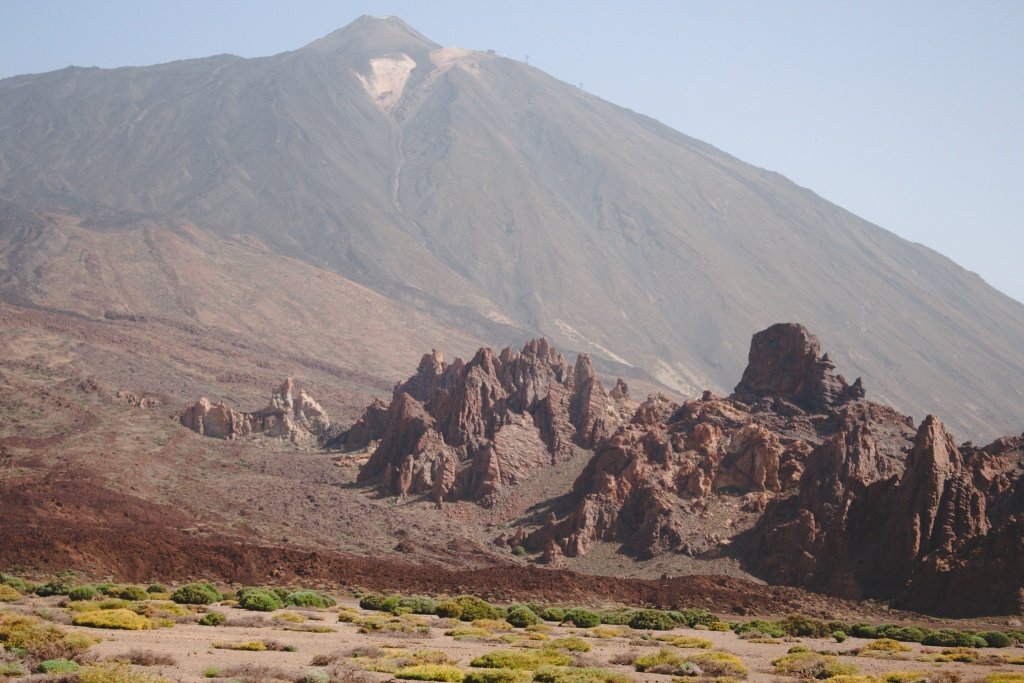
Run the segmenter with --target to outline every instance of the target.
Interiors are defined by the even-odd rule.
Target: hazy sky
[[[776,171],[861,216],[907,238],[937,249],[1020,301],[1024,301],[1024,0],[1006,2],[729,0],[643,2],[425,1],[349,1],[271,2],[267,0],[92,0],[0,0],[0,77],[77,66],[139,65],[221,53],[256,56],[294,49],[365,14],[397,15],[440,44],[495,51],[530,63],[606,99],[648,115],[756,165]]]

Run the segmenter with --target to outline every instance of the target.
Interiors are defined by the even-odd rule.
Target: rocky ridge
[[[353,450],[375,444],[372,455],[360,471],[359,481],[377,483],[382,492],[402,496],[427,493],[437,501],[463,499],[489,506],[502,491],[571,456],[575,447],[593,449],[625,421],[637,405],[629,399],[627,386],[621,381],[608,393],[596,375],[588,355],[580,354],[573,366],[544,339],[534,339],[519,352],[507,347],[497,355],[489,348],[481,348],[468,363],[458,358],[448,364],[437,350],[424,356],[415,375],[395,387],[391,402],[386,408],[380,401],[370,405],[356,424],[331,444]]]
[[[326,410],[302,389],[294,396],[294,384],[290,377],[273,391],[268,406],[255,412],[243,412],[234,410],[222,401],[215,403],[203,396],[177,416],[181,424],[203,436],[228,440],[254,435],[288,439],[297,445],[318,445],[328,435],[331,422]]]
[[[202,399],[182,413],[181,422],[201,434],[230,439],[260,432],[350,453],[361,452],[357,481],[386,495],[427,497],[438,504],[466,500],[508,515],[506,503],[545,472],[579,473],[567,495],[550,488],[538,507],[516,507],[494,544],[528,549],[542,563],[557,564],[587,555],[598,543],[611,543],[638,560],[677,553],[699,559],[734,558],[744,569],[772,583],[794,585],[850,599],[878,598],[924,612],[954,615],[1024,613],[1024,437],[1004,437],[984,447],[958,443],[940,420],[930,414],[920,424],[888,406],[867,400],[862,381],[847,382],[821,350],[817,339],[799,324],[777,324],[753,336],[747,369],[730,397],[705,392],[699,399],[677,403],[657,393],[638,405],[621,380],[608,392],[584,353],[572,365],[544,339],[533,339],[520,350],[482,348],[467,362],[459,358],[449,363],[438,350],[423,356],[414,375],[394,386],[390,402],[374,400],[354,425],[341,432],[303,391],[294,399],[290,380],[274,392],[270,407],[244,414]]]

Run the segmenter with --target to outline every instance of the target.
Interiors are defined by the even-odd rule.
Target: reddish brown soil
[[[498,563],[482,568],[460,568],[298,548],[261,545],[188,530],[194,523],[187,515],[170,508],[107,490],[84,476],[45,480],[12,479],[0,485],[0,568],[41,574],[73,568],[92,576],[139,582],[157,579],[168,581],[206,578],[241,584],[282,583],[433,593],[473,593],[497,600],[530,599],[559,603],[619,603],[667,608],[700,606],[730,614],[778,614],[800,611],[824,615],[850,613],[863,607],[790,588],[772,587],[724,576],[691,576],[659,580],[629,579],[583,575],[572,572]]]

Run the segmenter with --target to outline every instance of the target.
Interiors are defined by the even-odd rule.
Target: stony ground
[[[671,675],[638,672],[631,661],[665,649],[684,658],[705,652],[725,652],[737,655],[748,670],[747,678],[753,681],[786,680],[771,662],[797,646],[835,657],[839,663],[852,665],[858,675],[880,677],[899,670],[902,681],[986,681],[997,683],[1022,680],[1024,664],[1024,649],[1017,647],[975,651],[976,662],[927,662],[942,650],[908,643],[905,651],[866,656],[871,641],[852,637],[839,644],[831,639],[789,638],[756,643],[729,632],[680,628],[669,631],[644,631],[622,626],[605,626],[587,629],[549,623],[527,629],[515,629],[500,621],[469,623],[434,616],[404,615],[397,617],[359,609],[355,598],[343,598],[337,607],[326,609],[287,608],[268,613],[245,611],[232,606],[197,607],[156,629],[135,631],[86,628],[67,625],[71,618],[64,597],[29,598],[7,605],[2,609],[40,616],[99,640],[86,655],[100,660],[129,660],[137,663],[136,669],[184,683],[208,680],[264,681],[273,680],[299,681],[310,674],[331,673],[334,680],[392,681],[396,665],[416,652],[430,651],[466,672],[472,670],[471,660],[494,649],[522,651],[573,642],[558,639],[575,638],[575,651],[565,651],[572,659],[571,666],[597,668],[638,681],[671,681]],[[196,624],[201,611],[213,608],[227,616],[226,624],[213,627]],[[267,643],[267,651],[239,651],[223,648],[228,645],[253,642]],[[869,679],[838,678],[845,683]],[[993,677],[1010,673],[1009,679]]]

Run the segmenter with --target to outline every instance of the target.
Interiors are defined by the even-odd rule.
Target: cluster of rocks
[[[436,500],[468,499],[489,506],[505,488],[516,485],[571,456],[575,447],[591,449],[611,435],[632,413],[636,406],[628,397],[628,389],[621,380],[609,393],[597,378],[588,355],[580,354],[573,366],[542,338],[529,341],[520,352],[507,347],[497,355],[490,348],[481,348],[468,363],[456,358],[450,365],[437,350],[424,356],[415,375],[395,387],[389,406],[377,401],[366,409],[361,419],[333,444],[354,450],[380,440],[358,477],[361,482],[376,482],[382,492],[401,496],[427,493]]]
[[[1006,437],[984,447],[958,444],[938,419],[929,415],[919,425],[893,408],[867,400],[861,380],[849,384],[821,351],[818,340],[799,324],[777,324],[753,336],[747,367],[733,393],[677,403],[659,394],[634,403],[621,379],[609,392],[597,377],[589,357],[581,353],[572,365],[543,339],[532,340],[519,351],[481,348],[471,360],[447,362],[437,350],[424,355],[415,374],[395,386],[389,403],[377,399],[347,431],[332,430],[325,411],[302,391],[294,398],[291,379],[274,392],[268,408],[248,414],[202,399],[181,414],[181,422],[199,433],[228,440],[257,433],[370,454],[357,478],[389,496],[425,495],[436,501],[466,500],[490,507],[506,492],[578,455],[589,460],[556,510],[502,534],[496,542],[537,552],[547,563],[585,554],[598,541],[617,543],[624,552],[643,559],[670,552],[706,557],[731,554],[752,572],[772,582],[801,586],[849,598],[882,597],[912,609],[953,614],[1024,612],[1024,437]]]
[[[198,434],[209,437],[230,440],[253,435],[282,438],[286,438],[298,445],[319,445],[329,434],[330,418],[322,406],[302,390],[295,397],[293,380],[289,377],[272,393],[269,406],[254,412],[236,411],[222,401],[214,403],[204,396],[179,414],[180,423]]]

